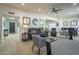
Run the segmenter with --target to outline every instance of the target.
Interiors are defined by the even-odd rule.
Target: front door
[[[15,33],[15,23],[14,22],[10,22],[9,25],[9,32],[11,33]]]

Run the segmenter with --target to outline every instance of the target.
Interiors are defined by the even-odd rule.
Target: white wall
[[[0,42],[2,38],[2,18],[0,16]]]
[[[79,19],[78,15],[76,18],[75,16],[71,17],[62,18],[58,19],[58,20],[52,17],[47,16],[39,14],[31,13],[32,12],[27,12],[17,9],[6,6],[1,6],[0,4],[0,14],[7,14],[8,16],[8,12],[11,11],[15,11],[15,16],[16,16],[20,17],[20,21],[19,21],[21,24],[19,25],[22,25],[22,19],[23,21],[22,17],[23,19],[23,16],[30,17],[31,19],[31,24],[27,27],[43,27],[40,25],[37,26],[36,24],[36,26],[32,24],[32,20],[35,18],[40,19],[44,19],[44,21],[47,20],[57,20],[59,23],[58,29],[62,28],[60,27],[65,27],[63,25],[63,21],[69,21],[70,22],[72,20],[77,20],[78,22],[78,25],[74,27],[78,27],[79,29],[79,20],[77,19]],[[67,26],[70,27],[70,26],[71,25]],[[45,25],[44,24],[44,26],[45,26]]]
[[[48,19],[52,19],[53,20],[55,18],[47,16],[39,14],[38,14],[27,12],[17,9],[5,6],[0,6],[0,14],[7,14],[8,16],[8,12],[11,11],[15,11],[15,16],[21,17],[20,18],[21,20],[20,21],[22,24],[22,17],[24,16],[32,18],[31,19],[31,25],[28,26],[31,27],[43,27],[40,25],[37,26],[36,24],[36,26],[32,24],[32,20],[35,18],[40,19],[45,19],[43,20]]]
[[[78,34],[79,32],[79,17],[77,16],[78,17],[74,16],[73,17],[63,18],[62,17],[59,21],[60,25],[59,23],[59,28],[64,27],[78,27]],[[70,23],[72,21],[77,21],[77,26],[71,26]],[[63,26],[63,22],[66,21],[68,21],[68,26]]]
[[[12,7],[0,5],[0,14],[3,15],[10,15],[8,13],[10,11],[14,11],[15,13],[15,15],[11,15],[9,16],[15,16],[19,17],[20,28],[19,32],[22,33],[22,26],[23,16],[28,17],[32,18],[31,19],[30,22],[31,20],[31,24],[27,26],[30,27],[42,27],[46,25],[34,25],[32,24],[32,20],[35,18],[40,19],[44,19],[44,21],[47,19],[55,20],[55,18],[43,15],[34,13],[28,12],[23,11]],[[3,17],[3,19],[4,19],[4,18]],[[44,24],[45,24],[45,23],[44,22]],[[3,27],[3,29],[4,29],[4,28]],[[2,30],[2,32],[3,32],[3,31]],[[3,34],[2,33],[2,35],[3,35]],[[21,36],[20,35],[20,37],[21,37]]]

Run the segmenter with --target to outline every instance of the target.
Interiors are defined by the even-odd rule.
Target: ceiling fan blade
[[[60,11],[64,9],[59,9],[55,11]]]
[[[55,11],[55,8],[53,8],[52,12]]]
[[[53,8],[50,14],[53,13],[58,14],[58,11],[60,11],[64,9],[60,9],[56,10],[55,8]]]
[[[57,14],[57,11],[54,12]]]

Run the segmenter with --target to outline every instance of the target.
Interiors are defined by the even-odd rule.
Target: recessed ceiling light
[[[15,12],[14,11],[10,11],[7,13],[11,14],[15,14]]]
[[[20,4],[24,5],[26,4],[22,3]]]
[[[39,11],[41,11],[40,7],[38,10]]]

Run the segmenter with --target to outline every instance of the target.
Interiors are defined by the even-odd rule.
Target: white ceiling
[[[46,15],[48,15],[48,12],[52,11],[52,8],[55,7],[57,9],[64,9],[61,11],[59,11],[57,15],[63,17],[70,16],[74,16],[79,15],[79,11],[75,9],[78,9],[79,8],[79,4],[78,3],[75,5],[72,4],[74,3],[26,3],[23,5],[20,3],[9,3],[11,4],[7,3],[9,4],[5,3],[7,4],[2,4],[5,5],[16,8],[29,12],[38,13]],[[53,14],[51,15],[49,16],[56,16]],[[40,8],[40,11],[37,10]]]

